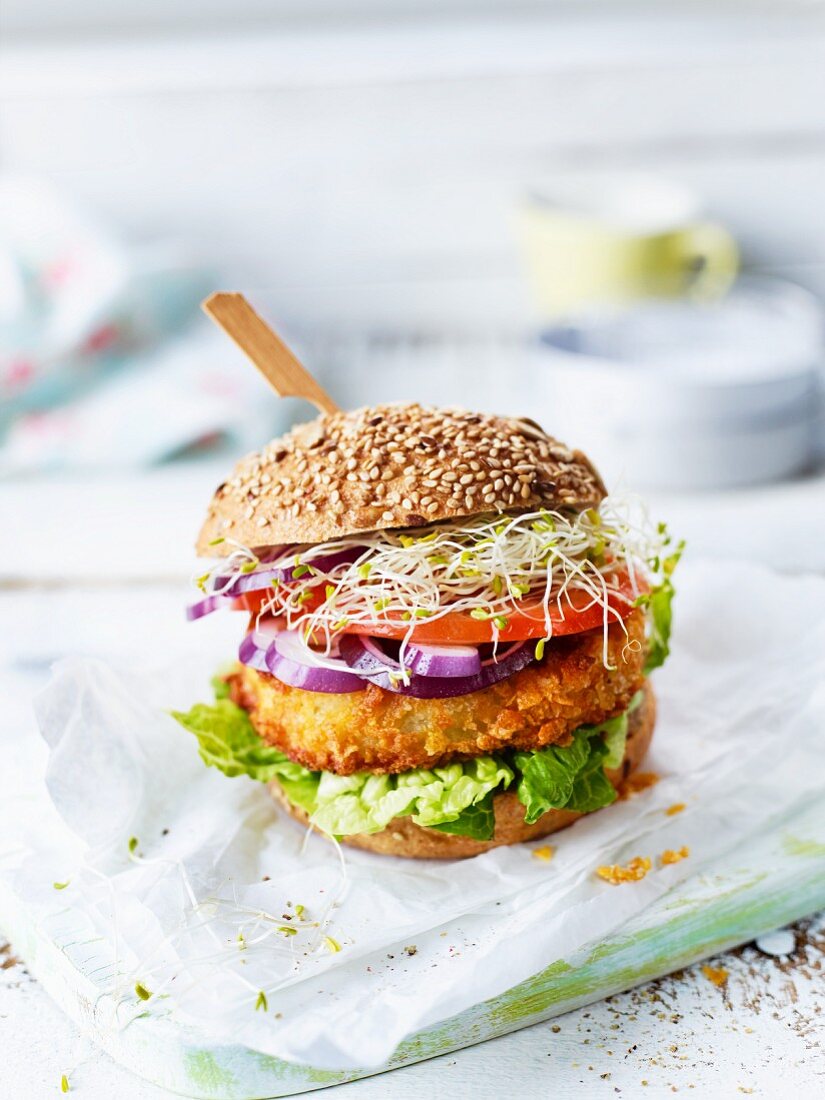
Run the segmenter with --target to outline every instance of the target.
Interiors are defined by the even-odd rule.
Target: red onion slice
[[[239,646],[238,655],[239,661],[244,664],[259,671],[268,672],[265,657],[267,647],[261,647],[257,642],[253,633],[246,635]]]
[[[227,606],[231,605],[232,600],[224,595],[210,595],[186,607],[186,618],[190,621],[195,621],[221,607]]]
[[[464,645],[427,645],[410,643],[407,651],[406,666],[416,675],[445,678],[456,678],[477,675],[481,670],[482,664],[477,647]]]
[[[279,632],[266,651],[265,660],[268,671],[282,682],[290,686],[321,693],[351,693],[366,689],[366,681],[351,671],[346,663],[340,660],[340,668],[320,667],[307,663],[306,651],[296,631],[286,630]]]
[[[356,635],[343,635],[339,643],[342,656],[349,667],[372,683],[388,691],[417,698],[448,698],[472,693],[512,676],[534,661],[534,643],[516,643],[496,660],[492,659],[482,662],[478,674],[461,677],[437,677],[412,674],[409,678],[409,684],[405,684],[400,673],[400,666],[381,651],[379,646],[369,638]]]
[[[295,579],[294,573],[298,566],[294,565],[286,567],[263,566],[245,574],[218,574],[213,578],[212,585],[220,595],[234,598],[247,592],[256,591],[270,587],[274,581],[289,583]],[[360,549],[353,548],[316,558],[311,562],[305,563],[323,571],[329,571],[338,565],[355,561],[364,551]]]
[[[266,652],[276,635],[280,632],[280,628],[269,624],[266,619],[258,623],[257,627],[248,633],[241,642],[238,652],[238,658],[242,663],[259,671],[269,672],[266,662]]]

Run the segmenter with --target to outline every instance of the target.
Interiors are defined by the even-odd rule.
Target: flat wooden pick
[[[304,398],[314,404],[323,413],[331,414],[342,411],[277,335],[259,316],[241,293],[218,292],[213,294],[202,303],[203,310],[227,334],[255,365],[279,396]]]

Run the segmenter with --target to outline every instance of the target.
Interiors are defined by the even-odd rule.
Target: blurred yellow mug
[[[625,303],[640,298],[689,295],[711,299],[725,293],[737,275],[739,257],[736,242],[725,227],[700,219],[697,200],[689,190],[655,176],[620,174],[594,180],[566,178],[535,191],[522,206],[520,222],[523,245],[540,307],[549,318],[558,318],[595,306]]]

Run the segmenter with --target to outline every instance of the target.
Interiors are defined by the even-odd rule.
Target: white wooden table
[[[696,1096],[762,1095],[768,1097],[817,1094],[825,1081],[825,915],[795,926],[790,954],[777,957],[751,945],[713,960],[710,977],[698,966],[561,1018],[464,1051],[323,1093],[346,1100],[404,1100],[429,1094],[459,1098],[550,1097],[576,1090],[579,1097],[662,1096],[693,1090]],[[0,555],[0,690],[5,705],[0,725],[0,761],[19,750],[21,732],[33,732],[27,696],[45,680],[50,662],[68,652],[125,657],[129,652],[129,628],[117,616],[118,599],[139,592],[141,613],[155,620],[167,653],[192,644],[179,609],[187,597],[186,581],[193,564],[190,547],[204,504],[226,464],[209,462],[137,476],[0,485],[0,514],[5,534]],[[59,1095],[62,1074],[68,1077],[71,1093],[96,1100],[162,1097],[170,1094],[138,1081],[90,1045],[51,1003],[0,936],[0,1096],[24,1099]],[[786,487],[731,494],[658,500],[654,506],[697,550],[731,556],[745,551],[779,568],[825,572],[825,480],[811,479]]]

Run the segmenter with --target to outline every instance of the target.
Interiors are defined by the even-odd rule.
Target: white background
[[[726,221],[741,238],[747,262],[822,288],[825,251],[825,9],[818,3],[571,4],[318,2],[171,4],[5,0],[0,80],[0,165],[49,175],[141,239],[176,234],[250,289],[271,299],[278,316],[294,325],[450,331],[515,326],[531,314],[512,222],[516,203],[531,183],[572,172],[599,174],[622,167],[667,173],[700,190],[709,213]]]

